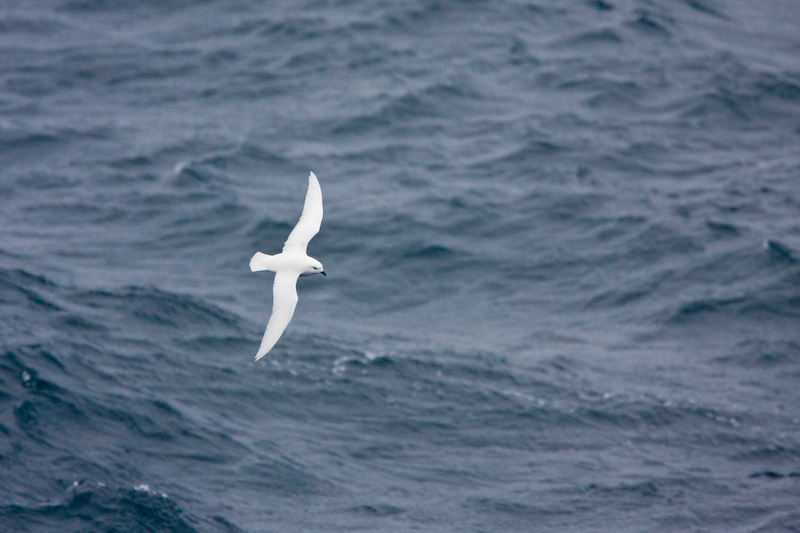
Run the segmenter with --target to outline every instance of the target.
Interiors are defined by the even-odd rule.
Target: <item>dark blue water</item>
[[[795,1],[633,0],[336,2],[11,0],[0,6],[0,531],[246,531],[798,531],[800,527],[800,9]],[[300,214],[309,169],[320,177],[326,212],[321,231],[308,248],[330,274],[300,279],[296,317],[267,359],[253,363],[271,306],[271,274],[250,274],[247,264],[254,251],[277,252]]]

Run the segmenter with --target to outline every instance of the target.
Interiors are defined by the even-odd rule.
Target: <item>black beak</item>
[[[321,271],[321,274],[324,276],[326,276],[326,272],[324,271],[325,270]]]

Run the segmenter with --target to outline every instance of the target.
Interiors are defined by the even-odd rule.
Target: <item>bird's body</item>
[[[273,304],[272,313],[255,359],[258,360],[269,352],[279,339],[291,320],[297,303],[296,282],[299,276],[319,273],[326,275],[322,263],[306,254],[308,242],[319,230],[323,214],[321,190],[316,177],[312,171],[309,176],[309,184],[302,215],[287,239],[281,253],[272,256],[257,251],[248,263],[252,272],[268,270],[276,273],[273,288]]]

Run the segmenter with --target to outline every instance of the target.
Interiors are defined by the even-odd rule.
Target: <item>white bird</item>
[[[275,272],[272,313],[255,359],[257,361],[269,352],[277,342],[288,325],[294,313],[298,298],[296,290],[296,282],[299,276],[319,273],[326,276],[322,263],[306,254],[308,242],[319,232],[323,215],[322,196],[320,185],[314,173],[310,171],[308,188],[301,217],[285,242],[281,253],[272,255],[256,252],[250,261],[249,265],[252,272],[267,270]]]

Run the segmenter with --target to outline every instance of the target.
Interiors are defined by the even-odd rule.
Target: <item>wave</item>
[[[152,490],[146,485],[142,484],[129,488],[111,487],[102,482],[74,481],[59,500],[34,505],[22,504],[0,504],[0,514],[3,518],[5,526],[14,531],[70,531],[91,530],[144,532],[173,531],[183,533],[192,533],[197,531],[177,504],[165,494]],[[219,531],[241,531],[230,525],[219,527]]]
[[[217,329],[236,331],[240,323],[239,317],[216,306],[194,296],[167,291],[152,287],[130,286],[115,290],[101,290],[77,291],[68,297],[70,302],[83,308],[84,312],[90,316],[101,316],[114,311],[120,315],[114,319],[126,323],[138,323],[140,327],[150,327],[163,328],[170,331],[187,333],[191,332],[196,333]]]
[[[28,308],[39,309],[47,311],[57,311],[61,309],[54,294],[59,287],[56,283],[44,276],[21,269],[12,269],[0,268],[0,303],[11,308],[23,309]]]
[[[458,78],[451,80],[436,80],[424,81],[416,87],[407,88],[397,94],[388,91],[379,95],[362,105],[359,113],[329,121],[328,131],[334,135],[361,135],[390,127],[395,128],[400,127],[404,124],[415,124],[415,129],[425,126],[418,121],[429,122],[434,118],[450,115],[469,113],[481,99],[481,94],[467,79]],[[419,146],[411,140],[406,145],[412,144],[419,150],[431,149],[431,147]]]
[[[800,341],[790,340],[771,340],[756,338],[752,338],[739,341],[726,355],[718,356],[715,361],[722,364],[731,364],[747,368],[767,368],[784,367],[788,369],[796,369],[800,360]]]

